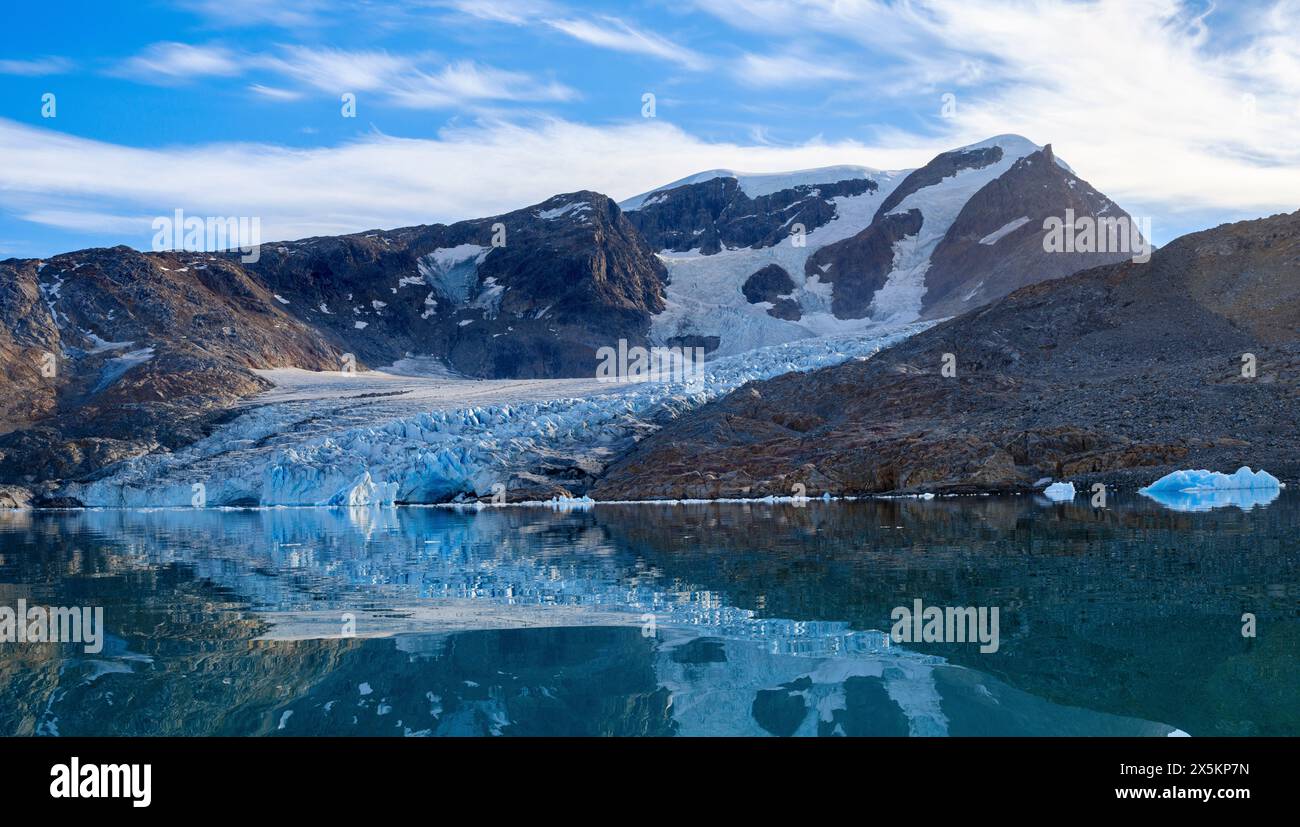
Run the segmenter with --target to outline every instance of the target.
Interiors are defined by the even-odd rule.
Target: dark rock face
[[[720,337],[716,336],[693,334],[670,337],[666,341],[666,346],[673,348],[703,348],[706,354],[715,350],[719,347],[721,342]]]
[[[306,320],[337,335],[359,359],[370,364],[389,364],[410,352],[443,356],[451,367],[468,375],[486,378],[536,378],[595,375],[596,350],[626,337],[632,344],[646,344],[651,316],[664,308],[665,269],[614,202],[595,192],[558,195],[536,206],[485,219],[272,245],[253,268]]]
[[[923,318],[938,318],[957,314],[986,303],[1026,284],[1065,276],[1085,269],[1131,258],[1135,251],[1075,252],[1049,252],[1044,241],[1044,220],[1053,216],[1063,221],[1069,216],[1090,221],[1131,221],[1130,217],[1107,198],[1055,162],[1050,145],[1023,157],[969,198],[950,227],[928,228],[929,234],[945,233],[929,257],[921,313]],[[804,274],[833,284],[832,312],[841,320],[871,317],[876,292],[885,285],[895,263],[895,242],[919,235],[926,217],[917,209],[891,213],[909,196],[967,169],[980,169],[1003,160],[1001,147],[946,152],[906,177],[877,210],[871,224],[856,235],[825,246],[807,260]]]
[[[787,240],[794,224],[802,224],[807,232],[826,224],[836,216],[833,198],[858,195],[876,190],[879,185],[871,179],[850,179],[818,185],[801,185],[752,198],[743,191],[735,177],[720,177],[655,193],[626,215],[654,250],[686,251],[698,248],[705,256],[717,253],[725,247],[769,247]]]
[[[802,308],[800,304],[792,298],[779,298],[774,302],[774,306],[767,311],[768,315],[781,319],[789,321],[799,321],[802,317]]]
[[[889,696],[882,679],[874,676],[855,676],[847,679],[843,684],[845,703],[843,708],[832,710],[830,720],[818,720],[818,736],[829,737],[841,731],[846,737],[905,737],[910,733],[908,720],[899,707]]]
[[[290,366],[321,370],[339,369],[339,348],[325,336],[287,314],[267,289],[229,259],[205,254],[143,254],[122,246],[61,255],[43,262],[12,260],[0,262],[0,355],[20,392],[3,406],[0,445],[0,478],[21,482],[79,476],[118,460],[159,448],[169,449],[202,437],[214,414],[243,397],[270,387],[250,368]]]
[[[776,264],[770,264],[757,271],[748,278],[742,287],[742,291],[749,303],[772,302],[782,296],[790,294],[795,288],[794,283],[789,274],[785,269]]]
[[[998,162],[1003,158],[1003,150],[999,145],[977,149],[967,149],[941,153],[924,166],[910,173],[885,200],[878,209],[873,220],[879,220],[895,209],[904,199],[923,188],[935,185],[963,170],[983,168]]]
[[[1144,484],[1180,466],[1232,471],[1246,463],[1292,479],[1300,474],[1300,413],[1300,218],[1298,213],[1219,227],[1177,239],[1143,265],[1128,261],[1025,287],[993,303],[935,327],[867,361],[751,384],[665,427],[611,467],[591,492],[598,499],[789,495],[797,482],[811,495],[923,490],[940,492],[1029,490],[1040,477],[1123,485]],[[1255,355],[1257,375],[1243,376],[1243,354]],[[942,375],[945,363],[955,367],[955,376]]]
[[[790,295],[795,289],[795,285],[788,272],[777,264],[770,264],[753,273],[742,286],[742,291],[748,301],[752,304],[767,302],[774,304],[767,311],[769,315],[791,321],[798,321],[802,315],[802,308]]]
[[[805,265],[805,275],[834,285],[832,311],[837,318],[847,319],[868,317],[875,293],[885,284],[894,262],[894,245],[897,241],[920,232],[924,220],[919,210],[913,209],[905,213],[879,216],[865,230],[850,238],[825,246],[809,257]]]
[[[0,358],[13,391],[0,399],[0,482],[82,478],[114,462],[154,450],[171,450],[203,437],[238,400],[270,388],[254,369],[285,367],[338,371],[349,353],[358,367],[389,364],[410,354],[435,355],[467,375],[498,378],[595,376],[597,350],[625,338],[632,344],[646,344],[652,314],[664,308],[665,269],[615,203],[598,193],[578,192],[504,215],[473,221],[263,245],[258,262],[243,263],[237,253],[141,253],[126,247],[80,251],[43,260],[0,261]]]
[[[1090,252],[1044,252],[1044,221],[1049,218],[1064,219],[1068,214],[1111,221],[1132,222],[1130,216],[1098,191],[1054,161],[1050,145],[1019,160],[1010,170],[983,187],[968,201],[932,255],[922,310],[924,316],[932,318],[953,315],[1037,281],[1060,278],[1089,268],[1122,261],[1137,254],[1139,250]]]

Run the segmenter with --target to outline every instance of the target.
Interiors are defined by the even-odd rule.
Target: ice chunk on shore
[[[1043,492],[1045,497],[1054,502],[1072,501],[1076,495],[1076,490],[1072,482],[1057,482],[1046,487]]]
[[[1244,490],[1279,490],[1282,486],[1277,478],[1263,470],[1253,473],[1248,466],[1243,466],[1231,475],[1205,470],[1179,470],[1166,475],[1151,485],[1140,490],[1141,493],[1154,492],[1186,492]]]

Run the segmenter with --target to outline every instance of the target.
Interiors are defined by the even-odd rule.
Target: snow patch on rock
[[[419,272],[430,286],[443,297],[458,304],[468,301],[478,281],[478,269],[492,248],[468,243],[449,248],[440,248],[419,258],[417,264]]]
[[[978,243],[982,245],[994,245],[1003,238],[1031,221],[1029,217],[1023,216],[1005,224],[1000,228],[982,238]]]

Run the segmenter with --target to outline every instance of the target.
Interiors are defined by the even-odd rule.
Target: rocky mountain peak
[[[1300,220],[1300,212],[1220,227],[1184,237],[1155,252],[1148,263],[1127,260],[1025,287],[904,341],[869,360],[754,383],[669,424],[611,467],[592,493],[597,498],[780,496],[801,482],[811,495],[914,491],[1027,491],[1042,477],[1112,485],[1147,484],[1176,468],[1236,468],[1248,464],[1290,477],[1300,473],[1295,397],[1300,385]],[[1243,353],[1254,358],[1254,373],[1242,373]],[[950,356],[955,373],[940,370]]]

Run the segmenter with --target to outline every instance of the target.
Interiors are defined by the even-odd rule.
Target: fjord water
[[[13,735],[1300,735],[1299,497],[1288,493],[1248,509],[1177,510],[1140,496],[1115,496],[1105,509],[1026,497],[765,504],[605,505],[585,510],[417,508],[0,512],[0,605],[103,606],[104,650],[90,655],[76,644],[0,643],[0,734]],[[926,605],[1000,607],[1000,646],[988,654],[972,643],[896,643],[887,640],[892,608]],[[1244,612],[1256,615],[1255,637],[1242,636]]]

